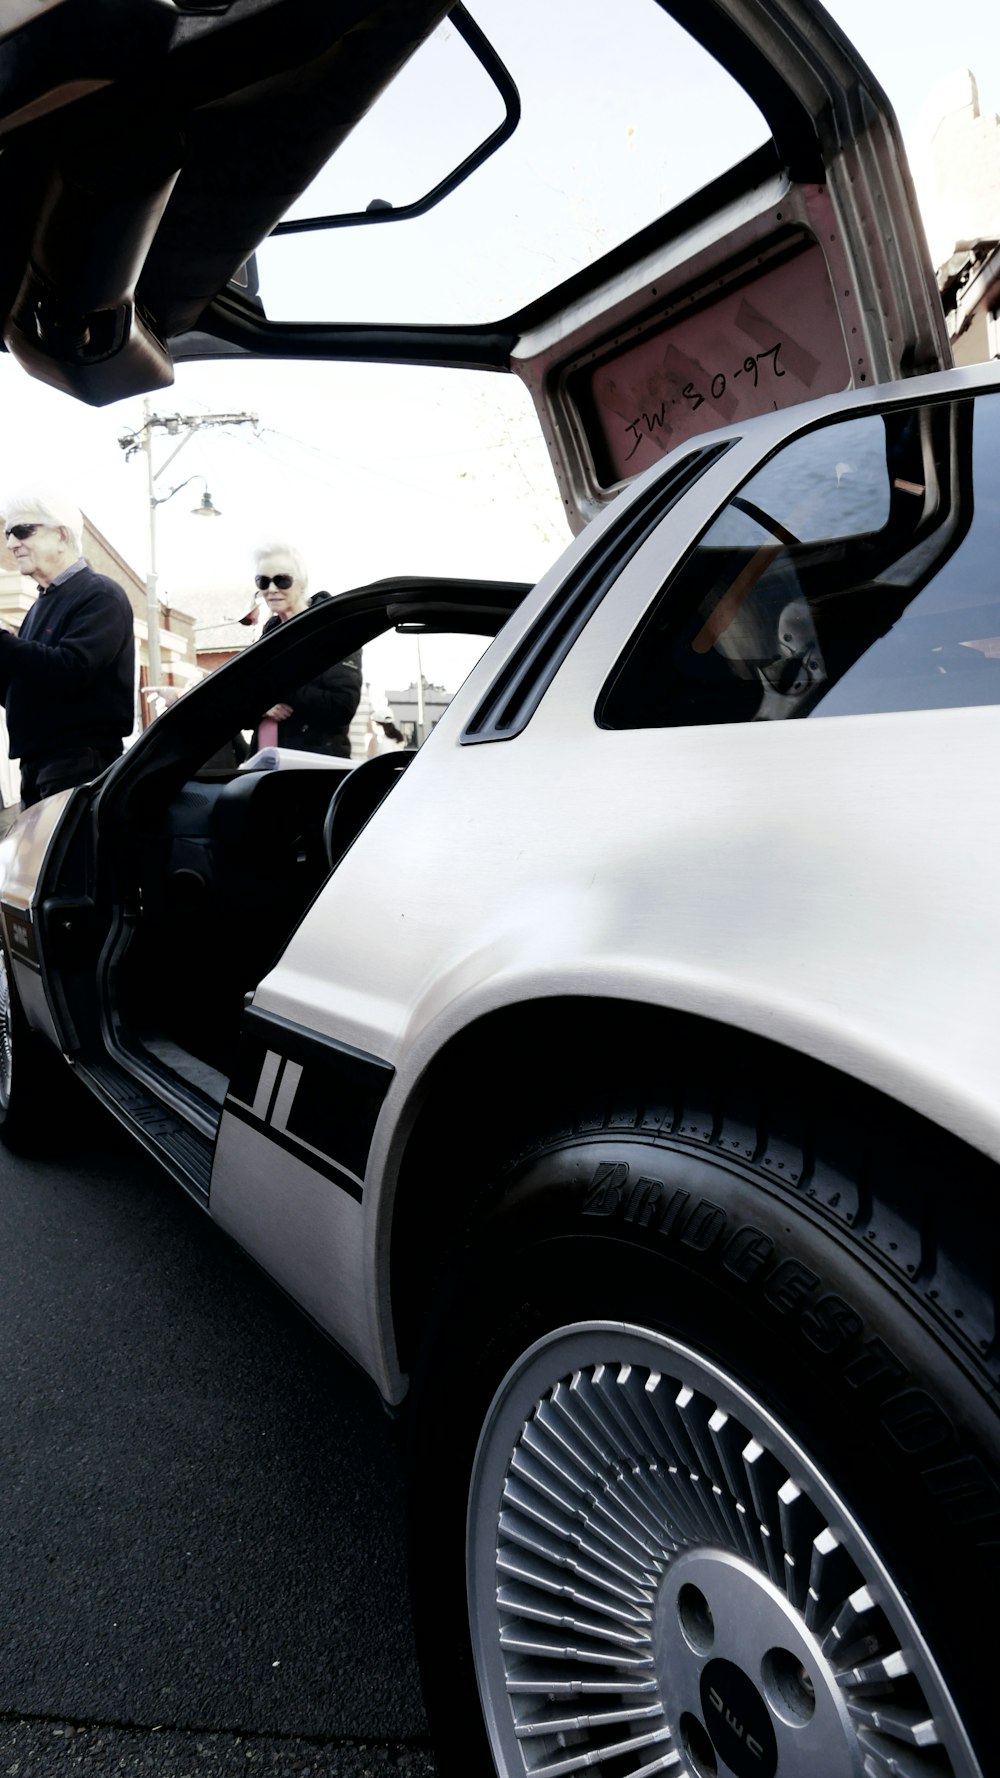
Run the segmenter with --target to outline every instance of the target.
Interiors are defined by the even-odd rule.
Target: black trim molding
[[[31,910],[3,902],[2,907],[3,924],[9,950],[12,957],[36,970],[40,969]]]
[[[250,1006],[245,1012],[238,1059],[224,1109],[265,1136],[268,1140],[331,1180],[358,1202],[362,1200],[364,1175],[377,1120],[395,1072],[390,1063],[316,1033],[285,1018]]]

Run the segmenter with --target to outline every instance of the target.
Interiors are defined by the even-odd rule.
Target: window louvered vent
[[[461,737],[463,744],[509,739],[523,730],[573,643],[622,570],[677,500],[735,441],[727,440],[692,451],[664,478],[656,481],[629,507],[620,524],[609,529],[598,547],[589,553],[535,621],[473,715]]]

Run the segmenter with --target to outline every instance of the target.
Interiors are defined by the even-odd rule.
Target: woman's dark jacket
[[[284,702],[292,706],[292,715],[278,726],[278,744],[283,747],[346,758],[350,757],[349,725],[359,705],[362,686],[361,654],[357,652],[327,669],[305,685],[274,698],[273,703]],[[268,619],[263,628],[261,639],[272,633],[283,621],[275,614]],[[329,600],[331,594],[320,591],[310,598],[309,607]],[[256,731],[253,740],[253,751],[257,750],[259,743]]]

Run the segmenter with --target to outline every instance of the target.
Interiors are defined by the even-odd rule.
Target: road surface
[[[0,1154],[0,1348],[2,1353],[0,1597],[6,1631],[0,1678],[0,1774],[13,1778],[149,1774],[159,1778],[229,1778],[233,1773],[308,1778],[433,1778],[406,1601],[400,1479],[393,1431],[373,1392],[182,1193],[100,1114],[65,1120],[41,1163]]]

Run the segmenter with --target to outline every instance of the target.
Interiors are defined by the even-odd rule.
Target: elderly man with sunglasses
[[[288,692],[286,700],[275,703],[258,721],[253,740],[254,751],[269,744],[345,758],[350,758],[349,725],[357,709],[362,689],[361,656],[357,653],[327,668],[306,684]],[[270,543],[259,548],[254,555],[256,591],[264,599],[270,614],[261,633],[264,638],[282,623],[331,596],[323,590],[307,598],[308,577],[300,553],[287,545]]]
[[[3,501],[5,543],[21,573],[35,582],[39,593],[17,632],[0,624],[0,696],[5,708],[11,756],[20,762],[22,809],[55,792],[89,782],[122,753],[123,738],[134,728],[135,672],[133,612],[122,586],[88,565],[82,554],[83,521],[79,509],[58,494],[20,493]]]

